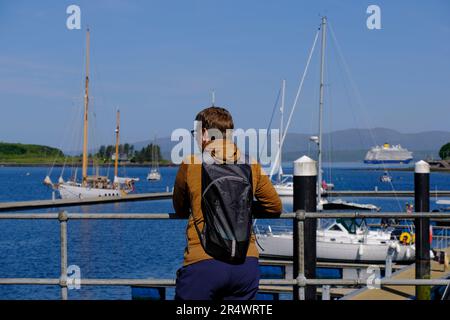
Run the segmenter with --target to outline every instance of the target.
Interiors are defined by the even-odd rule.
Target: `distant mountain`
[[[382,144],[386,142],[392,144],[399,144],[411,151],[415,159],[420,159],[428,157],[438,158],[438,152],[441,146],[450,141],[450,132],[442,131],[429,131],[417,133],[401,133],[392,129],[382,128],[376,128],[372,129],[349,129],[336,131],[323,134],[323,142],[324,158],[338,162],[343,161],[361,161],[364,157],[366,152],[373,146]],[[288,133],[283,150],[283,156],[284,160],[292,160],[303,154],[315,154],[316,146],[310,140],[310,134],[292,133]],[[156,139],[156,143],[161,146],[161,151],[164,158],[169,159],[172,148],[178,143],[170,141],[170,137]],[[148,140],[134,143],[135,150],[139,150],[150,143],[154,140]]]

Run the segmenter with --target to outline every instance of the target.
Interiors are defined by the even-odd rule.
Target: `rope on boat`
[[[284,133],[282,133],[282,137],[279,149],[276,155],[275,164],[274,162],[274,167],[276,166],[279,160],[280,156],[280,150],[283,150],[282,149],[291,120],[299,99],[300,94],[302,90],[304,82],[311,60],[314,50],[318,39],[320,28],[316,33],[313,43],[312,47],[309,54],[306,66],[301,79],[296,95],[293,105],[286,124],[286,128],[284,129]],[[273,172],[271,172],[269,178],[271,179],[273,175]]]
[[[342,52],[341,47],[337,39],[331,22],[329,22],[329,27],[332,40],[335,46],[339,57],[342,63],[342,65],[348,78],[355,97],[356,97],[357,103],[361,108],[364,112],[365,116],[366,117],[362,119],[365,120],[366,124],[369,124],[369,118],[366,112],[366,108],[362,108],[366,105],[362,101],[361,95],[351,74],[349,66]],[[377,145],[373,131],[369,125],[367,127],[373,144]],[[398,196],[394,194],[395,199],[399,208],[399,211],[404,211],[400,203],[400,200]],[[391,189],[395,192],[396,190],[391,180],[389,182]],[[386,165],[387,164],[381,163],[382,167],[385,172],[388,172]],[[412,228],[411,226],[408,227]]]

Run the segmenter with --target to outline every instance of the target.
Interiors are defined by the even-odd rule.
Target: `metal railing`
[[[42,220],[58,220],[60,224],[60,278],[0,278],[0,285],[58,285],[61,289],[61,299],[68,300],[68,287],[73,279],[68,278],[67,272],[68,266],[68,240],[67,236],[68,222],[72,220],[97,220],[101,219],[138,220],[181,219],[172,214],[162,213],[141,213],[137,214],[111,213],[70,213],[63,211],[59,213],[6,213],[0,214],[0,220],[12,219],[21,220],[37,219]],[[383,213],[329,213],[305,212],[300,210],[296,212],[283,214],[279,218],[286,219],[293,219],[302,226],[305,219],[310,218],[374,218],[387,217],[409,219],[421,217],[437,219],[450,218],[450,213],[428,213],[424,212],[407,214],[395,212]],[[260,286],[274,285],[287,286],[297,286],[301,288],[308,286],[356,286],[366,284],[366,280],[360,279],[306,279],[302,272],[296,279],[260,279]],[[97,279],[81,278],[79,284],[83,286],[133,286],[133,285],[170,287],[175,285],[175,279],[127,279],[119,278]],[[384,278],[377,281],[379,285],[413,286],[440,285],[450,285],[450,279],[394,279]],[[304,235],[304,230],[301,226],[298,231],[300,240]],[[304,255],[304,248],[300,244],[300,255]],[[301,271],[305,266],[300,266]]]
[[[395,279],[388,277],[375,281],[380,285],[415,286],[417,299],[430,299],[430,286],[439,285],[450,285],[450,279],[430,279],[431,275],[429,250],[430,219],[450,219],[450,213],[430,212],[430,191],[429,184],[430,168],[426,162],[420,161],[415,164],[414,179],[414,194],[415,208],[418,212],[411,213],[391,212],[335,212],[331,213],[315,212],[321,205],[321,196],[316,193],[321,182],[317,178],[318,169],[315,161],[305,156],[294,161],[293,190],[293,208],[294,212],[280,215],[282,219],[293,219],[293,279],[265,279],[260,281],[260,286],[269,285],[292,286],[294,300],[301,299],[316,299],[316,286],[324,286],[323,291],[328,291],[329,285],[350,286],[356,286],[365,284],[367,280],[357,279],[316,279],[316,241],[317,219],[325,219],[344,218],[353,219],[376,218],[389,218],[414,219],[416,252],[415,253],[415,279]],[[80,219],[124,219],[128,220],[165,219],[176,219],[177,217],[168,213],[136,214],[106,213],[68,213],[64,211],[59,213],[25,214],[12,213],[0,214],[0,219],[58,219],[60,223],[60,277],[47,279],[39,278],[0,278],[0,284],[20,284],[59,285],[61,289],[61,299],[68,299],[68,281],[73,280],[66,275],[68,270],[67,261],[67,235],[68,221]],[[79,285],[97,285],[116,286],[126,285],[171,286],[175,285],[175,279],[121,279],[79,279]],[[274,218],[267,215],[259,215],[255,218]],[[169,194],[159,194],[155,198],[165,198]],[[138,202],[139,196],[130,197]],[[27,204],[22,204],[20,208],[27,208]],[[52,202],[43,204],[51,206]]]
[[[438,226],[432,226],[432,233],[433,247],[437,249],[442,249],[450,247],[450,227]]]

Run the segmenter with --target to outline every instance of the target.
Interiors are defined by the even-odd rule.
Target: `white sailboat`
[[[155,139],[153,144],[152,145],[152,166],[147,176],[147,180],[152,181],[157,181],[161,180],[161,174],[159,170],[159,163],[158,154],[155,143],[156,141],[156,139]]]
[[[393,233],[394,229],[380,229],[373,231],[362,225],[352,228],[348,228],[342,223],[337,221],[325,228],[319,228],[317,232],[317,259],[322,260],[345,261],[385,261],[389,255],[395,261],[409,261],[415,258],[415,245],[401,243]],[[323,17],[321,26],[322,38],[322,57],[321,68],[319,136],[315,138],[319,146],[318,169],[317,200],[317,210],[337,210],[348,209],[371,210],[380,210],[375,205],[352,203],[339,199],[329,201],[322,197],[321,187],[322,175],[321,169],[322,165],[322,155],[320,142],[322,137],[323,82],[324,51],[326,26],[326,17]],[[284,230],[275,233],[270,226],[266,232],[255,232],[260,248],[260,253],[265,256],[276,257],[292,257],[293,239],[293,234],[291,230]],[[277,191],[292,200],[293,194],[293,182],[286,182],[278,185]],[[283,134],[283,140],[286,133]]]
[[[112,183],[107,176],[100,176],[98,173],[94,175],[88,175],[88,122],[89,100],[89,63],[90,33],[88,28],[87,32],[86,45],[86,70],[85,85],[84,108],[83,144],[82,167],[82,180],[78,182],[75,174],[70,180],[66,181],[61,176],[56,183],[52,183],[50,177],[46,176],[43,183],[58,191],[61,199],[82,199],[104,197],[121,197],[126,195],[134,190],[134,183],[137,179],[129,178],[118,178],[118,165],[119,117],[118,113],[116,133],[116,147],[114,180]]]
[[[392,235],[393,229],[380,230],[370,230],[362,226],[356,226],[352,228],[347,224],[335,221],[327,227],[322,229],[318,229],[316,238],[317,252],[317,260],[322,261],[361,262],[382,263],[390,256],[394,262],[406,262],[414,260],[415,256],[415,248],[414,244],[401,244],[399,240]],[[277,229],[269,227],[266,231],[261,231],[257,230],[257,238],[260,249],[260,253],[266,257],[279,258],[292,258],[293,254],[293,231],[286,228]]]

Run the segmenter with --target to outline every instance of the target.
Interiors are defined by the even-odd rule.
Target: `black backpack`
[[[194,224],[200,239],[201,244],[206,253],[215,259],[229,263],[236,264],[240,264],[245,261],[252,231],[252,206],[253,198],[251,165],[247,163],[223,164],[202,164],[202,195],[201,204],[204,220],[204,225],[202,230],[200,230],[194,220]]]

